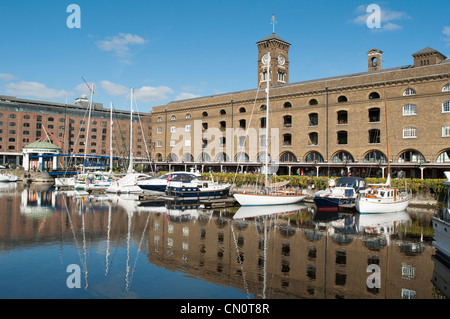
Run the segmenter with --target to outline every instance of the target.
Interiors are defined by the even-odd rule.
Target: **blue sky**
[[[47,101],[72,103],[80,95],[89,93],[82,77],[89,83],[95,83],[94,101],[108,105],[111,100],[116,109],[129,109],[129,89],[134,86],[139,111],[148,112],[152,107],[179,99],[252,89],[257,85],[257,51],[256,42],[272,33],[271,17],[274,13],[276,18],[275,33],[292,44],[290,51],[290,83],[294,82],[367,71],[367,50],[374,48],[384,51],[383,68],[396,67],[413,63],[411,54],[429,46],[450,57],[450,1],[438,0],[427,3],[403,0],[374,2],[344,0],[314,1],[267,0],[256,1],[234,0],[186,1],[46,0],[42,1],[24,0],[1,0],[0,7],[0,94]],[[381,9],[381,28],[370,29],[367,25],[367,6],[377,4]],[[67,19],[73,12],[66,12],[69,4],[77,4],[80,9],[81,28],[68,28]]]

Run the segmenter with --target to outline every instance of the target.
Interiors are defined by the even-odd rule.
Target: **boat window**
[[[158,178],[163,179],[167,179],[167,178],[169,174],[165,174],[160,177]]]

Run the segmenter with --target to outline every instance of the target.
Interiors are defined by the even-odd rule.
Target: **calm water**
[[[353,212],[316,214],[313,205],[307,204],[264,212],[260,209],[241,210],[235,215],[236,209],[200,209],[187,207],[141,206],[132,196],[90,195],[74,192],[60,192],[44,187],[7,184],[0,187],[0,298],[189,298],[223,299],[336,298],[395,299],[400,298],[432,299],[445,297],[431,280],[437,275],[448,276],[450,271],[435,256],[435,250],[428,236],[410,236],[405,226],[416,225],[426,233],[430,226],[430,212],[417,210],[390,215],[363,216]],[[367,280],[372,273],[367,269],[369,265],[377,267],[378,282]],[[256,213],[268,214],[261,217],[238,219],[244,215],[250,216]]]

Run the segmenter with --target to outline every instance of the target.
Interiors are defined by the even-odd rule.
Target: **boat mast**
[[[131,88],[130,109],[130,157],[129,166],[127,172],[128,173],[132,173],[133,171],[133,149],[132,145],[133,137],[132,131],[133,127],[133,94],[134,90],[135,89]]]
[[[391,172],[390,167],[390,155],[389,142],[388,123],[387,106],[386,89],[384,89],[385,110],[385,116],[386,134],[387,152],[388,171],[388,178],[387,183],[388,181],[390,185],[390,176]],[[389,184],[388,186],[390,186]]]
[[[88,87],[90,90],[90,98],[88,115],[88,119],[86,136],[84,153],[83,162],[83,173],[85,173],[86,159],[88,143],[89,134],[90,126],[91,112],[92,108],[92,104],[94,88],[95,84],[93,83],[91,89],[88,85]]]
[[[265,184],[267,188],[268,182],[268,157],[269,127],[269,92],[270,72],[270,62],[271,58],[270,56],[270,52],[268,52],[267,76],[266,81],[267,81],[266,96],[266,126],[265,147]]]
[[[110,174],[112,174],[113,168],[113,156],[112,139],[113,125],[112,108],[113,105],[111,101],[110,103]]]

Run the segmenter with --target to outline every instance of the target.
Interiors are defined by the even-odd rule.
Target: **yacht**
[[[231,184],[220,184],[211,180],[206,179],[203,175],[199,174],[191,175],[193,174],[180,173],[170,173],[168,177],[168,182],[165,193],[169,197],[194,200],[207,199],[219,199],[226,198],[229,194]]]
[[[363,178],[353,177],[343,177],[338,179],[334,187],[334,180],[330,180],[329,187],[328,189],[316,192],[313,198],[315,204],[318,210],[338,211],[344,208],[354,206],[358,195],[360,191],[365,189],[365,181]]]
[[[201,174],[192,172],[187,172],[181,171],[179,172],[173,172],[164,174],[160,177],[156,178],[141,179],[137,184],[143,191],[144,193],[152,195],[163,195],[169,182],[169,177],[176,175],[178,176],[187,175],[195,177],[201,176]]]

